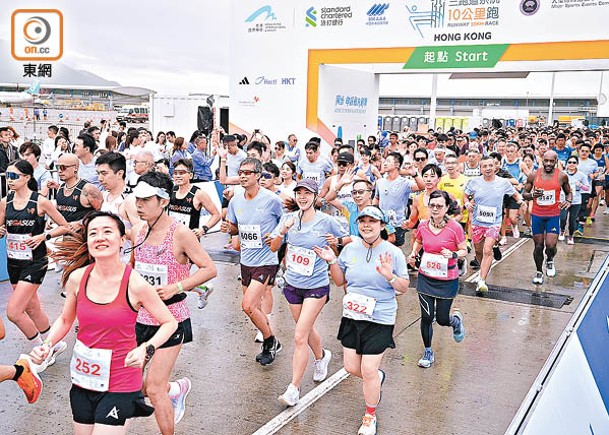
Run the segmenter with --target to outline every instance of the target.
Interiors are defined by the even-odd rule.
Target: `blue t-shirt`
[[[578,165],[578,171],[581,172],[588,177],[589,180],[591,180],[590,175],[595,173],[598,172],[598,164],[594,159],[590,158],[586,159],[587,160],[580,159]]]
[[[301,178],[309,178],[314,179],[317,183],[320,190],[326,178],[325,174],[331,172],[333,168],[332,163],[328,160],[324,158],[320,157],[314,162],[312,163],[305,157],[298,162],[297,173],[303,177]]]
[[[352,201],[342,201],[342,205],[343,207],[341,211],[343,215],[348,220],[349,228],[349,233],[354,236],[361,237],[359,231],[357,218],[359,217],[360,211],[357,205]],[[385,229],[388,235],[395,233],[395,229],[390,223],[385,224]]]
[[[341,269],[345,273],[347,293],[355,293],[374,298],[376,302],[372,315],[372,322],[382,324],[392,325],[396,323],[397,303],[394,289],[376,269],[376,266],[380,266],[380,256],[389,253],[393,260],[393,273],[399,277],[408,278],[405,256],[399,248],[386,241],[382,242],[372,250],[369,264],[366,260],[368,249],[360,238],[353,237],[353,241],[345,246],[338,259],[338,263]]]
[[[495,176],[494,180],[490,182],[485,181],[483,176],[471,178],[463,190],[466,195],[473,195],[474,207],[473,217],[472,221],[474,225],[485,227],[501,225],[503,209],[503,195],[512,196],[516,191],[514,187],[508,179]]]
[[[279,196],[261,187],[258,193],[252,200],[247,200],[244,193],[235,194],[229,203],[226,220],[238,226],[241,249],[241,264],[247,266],[278,265],[277,253],[272,252],[262,239],[264,235],[273,231],[283,214],[283,206]]]
[[[313,289],[329,285],[328,267],[326,262],[318,257],[313,251],[313,246],[323,247],[328,245],[324,236],[329,233],[337,237],[344,237],[348,235],[336,219],[322,212],[317,211],[312,221],[303,223],[299,231],[299,222],[300,210],[283,215],[279,223],[271,235],[275,238],[280,232],[287,220],[294,218],[294,224],[283,239],[288,244],[286,255],[286,263],[287,267],[285,277],[286,282],[294,287],[302,289]],[[309,264],[314,264],[312,271]],[[304,251],[298,248],[303,248],[309,251]]]
[[[385,178],[377,179],[376,192],[376,196],[379,200],[379,206],[389,219],[389,221],[394,227],[398,227],[405,221],[405,211],[412,188],[416,183],[401,176],[392,181]]]
[[[563,165],[564,166],[566,166],[566,161],[568,157],[572,155],[573,151],[573,149],[569,147],[565,146],[565,148],[561,150],[560,150],[556,148],[552,148],[552,151],[556,152],[558,159]]]

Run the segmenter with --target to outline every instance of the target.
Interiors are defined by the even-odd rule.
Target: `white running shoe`
[[[535,275],[532,281],[533,283],[534,284],[539,285],[543,284],[544,279],[543,278],[543,273],[538,271]]]
[[[313,380],[316,382],[322,382],[327,376],[328,370],[328,366],[331,359],[332,355],[330,351],[324,348],[322,359],[318,360],[314,360],[314,369]]]
[[[191,382],[188,378],[181,378],[176,381],[180,388],[180,392],[175,396],[170,398],[172,405],[174,409],[174,424],[178,424],[184,416],[185,412],[185,401],[192,387]]]
[[[365,414],[362,420],[362,423],[358,431],[358,435],[376,435],[377,431],[376,432],[377,426],[377,419],[376,415]]]
[[[287,388],[284,394],[278,397],[278,401],[284,405],[290,407],[295,406],[299,401],[300,396],[299,391],[300,390],[290,383]]]
[[[606,215],[609,214],[609,208],[606,208],[603,213],[604,214]]]
[[[553,277],[556,275],[556,271],[555,267],[554,260],[549,260],[547,261],[546,262],[546,273],[548,277]]]
[[[50,354],[47,358],[47,367],[52,366],[55,362],[57,357],[67,349],[67,344],[65,341],[61,341],[54,345],[52,350]]]
[[[477,285],[476,292],[482,294],[487,293],[488,291],[488,287],[486,283],[485,284],[485,280],[479,279],[477,283]]]
[[[209,296],[213,293],[214,289],[213,284],[204,284],[197,287],[192,290],[198,293],[198,309],[202,309],[206,307],[208,303]]]
[[[264,341],[263,333],[259,330],[258,329],[255,338],[255,342],[259,343],[263,343]]]
[[[501,246],[505,246],[507,243],[507,237],[503,236],[502,236],[499,241],[498,244]]]
[[[559,234],[558,241],[564,241],[565,239],[565,232],[563,231],[562,230]]]
[[[418,362],[418,366],[424,368],[429,368],[434,363],[435,359],[435,358],[434,354],[432,350],[425,350],[423,355],[421,359]]]
[[[512,234],[513,238],[517,238],[516,239],[520,238],[520,232],[518,226],[519,225],[513,225],[512,228]]]
[[[568,237],[567,242],[566,244],[569,245],[574,245],[574,238],[572,237]]]

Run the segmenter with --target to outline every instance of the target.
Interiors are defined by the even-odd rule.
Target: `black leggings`
[[[578,218],[579,214],[580,208],[583,204],[572,204],[569,208],[565,210],[561,210],[560,217],[560,228],[561,232],[565,232],[565,228],[567,223],[567,217],[568,219],[568,230],[569,236],[573,237],[573,233],[576,228]]]
[[[431,347],[433,332],[432,323],[433,325],[434,315],[437,323],[442,326],[452,326],[457,319],[453,320],[454,316],[450,316],[450,309],[454,299],[447,299],[437,298],[419,293],[419,299],[421,310],[421,333],[425,348]]]

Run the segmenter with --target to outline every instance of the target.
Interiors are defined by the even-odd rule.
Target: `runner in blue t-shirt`
[[[273,286],[279,263],[277,253],[271,251],[264,239],[274,230],[283,214],[283,208],[282,203],[278,195],[260,187],[259,182],[262,171],[262,164],[258,159],[246,158],[241,162],[238,173],[241,187],[245,189],[245,193],[235,194],[228,205],[227,220],[222,223],[221,231],[235,235],[239,235],[241,254],[241,270],[243,293],[242,307],[255,326],[262,332],[264,339],[261,353],[256,356],[256,361],[263,365],[270,365],[274,360],[277,352],[281,351],[281,344],[274,336],[267,316],[260,308],[260,304],[268,286]]]
[[[298,403],[300,396],[300,385],[309,360],[309,347],[314,355],[314,366],[313,381],[320,382],[326,378],[331,355],[330,351],[322,347],[321,338],[314,325],[316,320],[324,305],[328,302],[330,289],[327,263],[315,255],[314,248],[328,246],[328,241],[348,236],[346,232],[336,219],[315,209],[314,205],[319,192],[317,184],[314,180],[306,178],[299,181],[294,189],[297,211],[284,215],[271,235],[271,250],[278,251],[283,243],[287,244],[285,260],[286,265],[284,294],[296,323],[294,341],[294,352],[291,382],[284,393],[277,399],[284,405],[293,406]]]

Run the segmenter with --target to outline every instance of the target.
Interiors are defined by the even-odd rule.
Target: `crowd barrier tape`
[[[540,434],[609,434],[609,257],[607,257],[557,343],[507,430],[507,434],[535,435]]]

